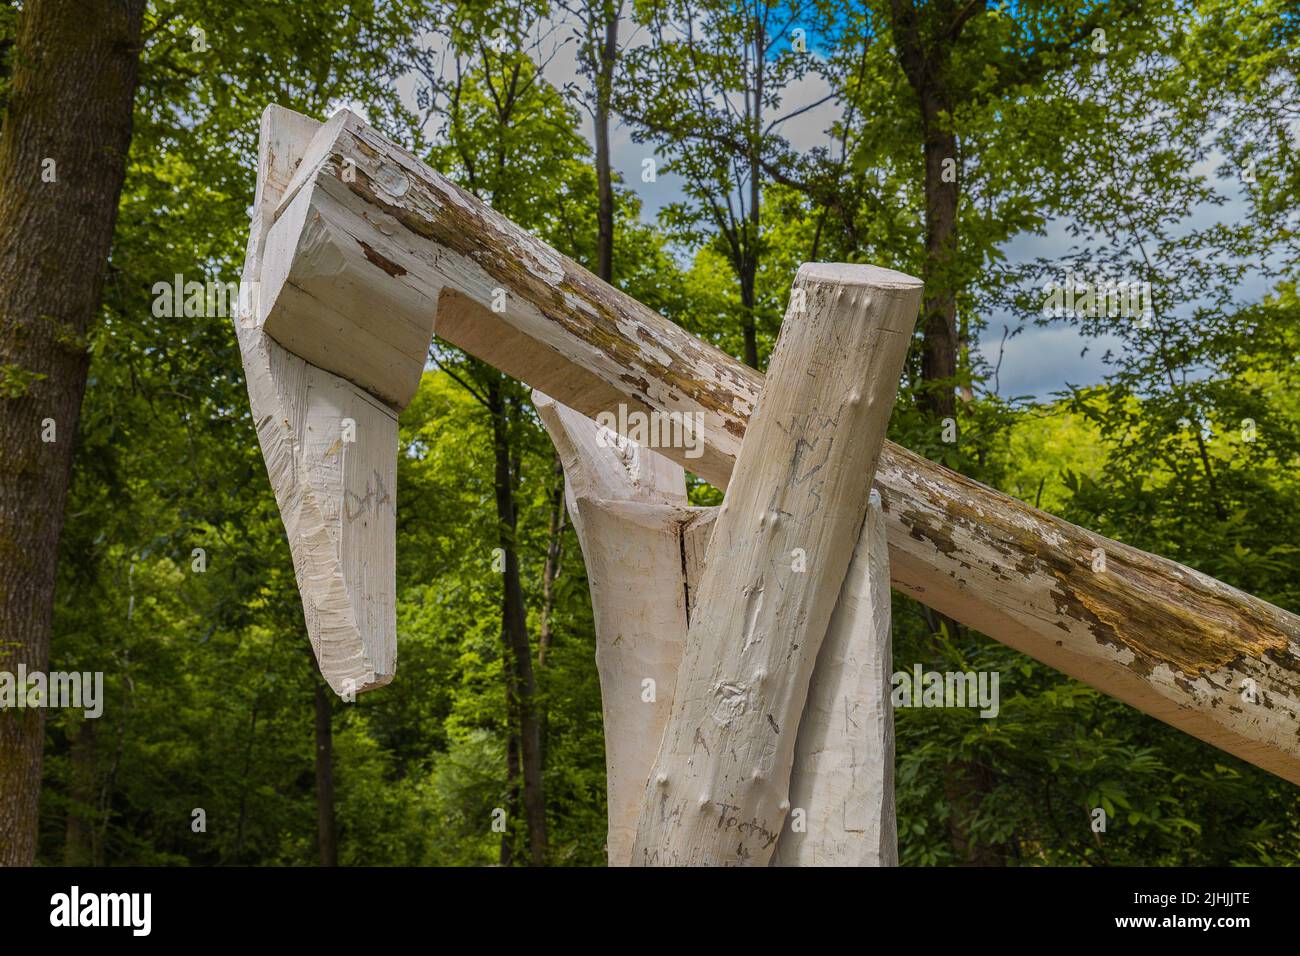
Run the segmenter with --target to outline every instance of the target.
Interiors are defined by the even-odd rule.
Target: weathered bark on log
[[[893,710],[890,702],[892,663],[889,569],[884,517],[879,496],[873,492],[867,515],[833,615],[815,665],[804,710],[799,723],[790,788],[791,807],[804,813],[805,832],[794,832],[789,824],[780,835],[772,862],[779,866],[894,866],[898,864],[894,792],[894,745]]]
[[[931,607],[1183,730],[1293,782],[1300,784],[1300,618],[1186,567],[1101,537],[979,484],[887,442],[875,476],[886,514],[893,585]],[[431,280],[436,334],[590,417],[625,403],[629,410],[704,414],[704,450],[698,459],[670,447],[664,454],[724,489],[764,378],[555,252],[352,117],[343,123],[320,164],[303,172],[303,188],[346,193],[351,232],[408,273],[404,276],[375,263],[372,283]],[[1106,572],[1092,572],[1092,551],[1106,551]],[[505,309],[491,311],[496,288]],[[345,166],[355,173],[350,183],[343,180]]]
[[[395,503],[397,424],[395,409],[355,384],[311,364],[281,346],[255,326],[267,223],[321,123],[272,105],[262,117],[257,193],[243,279],[252,292],[249,311],[235,321],[257,433],[289,542],[310,639],[323,677],[335,692],[345,697],[388,683],[394,674],[396,653],[395,600]]]
[[[707,535],[717,509],[687,507],[683,469],[649,449],[636,446],[537,391],[533,401],[565,467],[567,502],[583,552],[591,593],[596,635],[596,661],[601,686],[607,772],[608,830],[607,853],[610,866],[629,866],[643,791],[671,708],[688,621],[688,598],[702,565],[701,537]]]
[[[771,387],[762,395],[709,543],[696,614],[690,622],[671,713],[642,802],[633,857],[634,865],[766,865],[771,856],[789,807],[789,784],[797,731],[815,661],[825,635],[867,511],[871,482],[920,304],[921,282],[903,274],[868,266],[805,264],[800,268],[770,368]]]

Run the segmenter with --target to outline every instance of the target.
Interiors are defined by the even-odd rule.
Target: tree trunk
[[[759,369],[759,359],[757,341],[757,303],[756,280],[759,263],[761,216],[761,194],[763,170],[761,159],[763,131],[764,84],[767,52],[766,35],[763,16],[754,15],[754,25],[756,36],[753,51],[753,71],[754,87],[750,101],[752,111],[749,146],[749,182],[750,204],[749,215],[742,225],[745,237],[740,244],[743,258],[739,268],[743,314],[744,362],[752,368]]]
[[[12,91],[0,147],[0,424],[0,633],[5,643],[0,668],[47,671],[57,556],[72,456],[89,361],[84,338],[98,307],[130,142],[144,0],[29,0],[19,14]],[[29,708],[0,715],[0,865],[29,865],[34,862],[45,709]]]
[[[995,781],[989,769],[972,761],[958,760],[945,765],[943,787],[950,809],[948,829],[951,844],[961,866],[993,867],[1007,865],[1007,847],[983,842],[971,834],[971,821],[978,812],[980,805],[994,790]]]
[[[759,369],[758,361],[756,307],[756,275],[757,263],[748,257],[753,253],[746,255],[746,261],[739,264],[739,274],[742,316],[743,360],[750,368]],[[754,226],[757,231],[757,221]]]
[[[956,418],[955,380],[959,355],[964,345],[959,336],[956,313],[958,234],[957,215],[960,193],[956,134],[953,128],[952,104],[944,85],[950,61],[947,45],[952,39],[935,39],[923,48],[916,4],[910,0],[893,0],[893,24],[897,58],[918,100],[923,143],[925,216],[925,255],[922,272],[925,290],[922,311],[922,364],[918,403],[921,410],[936,419]],[[953,803],[949,829],[957,855],[968,860],[985,856],[985,849],[975,846],[967,836],[969,816],[980,800],[978,779],[964,777],[960,767],[950,764],[945,771],[945,790],[950,796],[959,792],[967,795]],[[926,617],[934,630],[943,625],[954,638],[959,632],[957,621],[938,611]],[[954,38],[961,25],[953,21],[949,33]],[[970,390],[963,387],[964,398]]]
[[[546,658],[553,636],[552,620],[555,601],[555,584],[560,572],[563,551],[562,546],[567,514],[564,498],[564,476],[562,464],[557,453],[554,462],[555,483],[550,494],[550,509],[546,557],[542,581],[543,591],[539,630],[538,667],[546,666]]]
[[[502,616],[503,639],[509,656],[509,669],[518,707],[521,769],[523,778],[524,812],[528,830],[531,866],[544,866],[547,841],[540,728],[537,704],[537,687],[533,668],[515,537],[517,522],[506,410],[499,376],[493,371],[488,387],[488,397],[492,420],[495,467],[495,488],[500,546],[504,553]]]
[[[916,0],[891,0],[890,17],[896,59],[917,99],[924,157],[925,257],[922,270],[925,292],[922,307],[922,381],[918,397],[919,408],[940,419],[955,414],[955,399],[951,380],[956,375],[958,347],[956,319],[956,279],[952,272],[956,251],[959,186],[957,179],[957,143],[952,124],[952,103],[945,89],[950,62],[949,47],[960,30],[961,22],[927,10],[942,20],[943,36],[934,36],[922,26]],[[945,160],[951,160],[947,177],[944,173]]]
[[[615,213],[609,138],[613,73],[617,56],[619,10],[614,9],[604,23],[604,37],[596,67],[596,98],[594,114],[596,165],[598,185],[597,275],[606,282],[613,282],[614,221]]]
[[[956,418],[955,377],[960,346],[956,313],[956,278],[952,273],[957,255],[957,209],[960,195],[957,177],[957,139],[951,128],[951,119],[937,95],[927,90],[922,99],[925,167],[926,245],[923,272],[924,281],[922,383],[918,398],[921,409],[937,419]],[[981,843],[969,834],[969,823],[992,783],[984,775],[970,774],[963,764],[950,764],[944,770],[944,786],[950,800],[949,834],[958,857],[970,865],[997,866],[1004,862],[998,849]],[[953,638],[960,636],[960,624],[937,611],[935,616]],[[949,173],[945,176],[945,161],[949,161]]]
[[[68,794],[69,805],[66,815],[65,841],[63,858],[65,866],[96,866],[97,831],[95,816],[98,808],[97,771],[96,720],[84,719],[79,722],[70,740]]]
[[[318,832],[319,865],[323,867],[338,867],[333,771],[332,724],[332,704],[329,693],[323,681],[315,681],[315,762]]]
[[[557,453],[553,465],[554,477],[553,486],[549,494],[550,500],[547,547],[542,579],[542,600],[539,617],[539,637],[537,655],[537,666],[539,671],[545,669],[549,650],[553,639],[553,618],[556,599],[556,582],[560,573],[563,551],[562,545],[567,513],[564,497],[564,476],[562,464]],[[549,742],[549,698],[544,692],[539,706],[540,736],[543,767]]]
[[[514,837],[513,822],[519,810],[519,779],[520,775],[519,738],[514,728],[518,726],[512,689],[507,689],[507,719],[510,729],[507,738],[506,760],[507,766],[507,798],[506,802],[504,828],[501,833],[499,852],[499,865],[503,867],[513,866],[514,856]]]
[[[924,152],[925,168],[926,236],[925,258],[922,277],[925,284],[923,311],[923,337],[921,407],[937,418],[955,416],[954,380],[957,372],[958,340],[955,281],[952,273],[957,253],[957,213],[959,190],[956,173],[957,147],[956,137],[949,129],[950,118],[940,116],[941,107],[936,99],[927,97],[924,122],[925,134]],[[949,175],[944,175],[945,160],[951,160]]]

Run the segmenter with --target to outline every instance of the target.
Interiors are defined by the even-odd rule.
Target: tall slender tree
[[[338,867],[338,850],[335,807],[333,729],[333,703],[330,690],[319,676],[314,683],[315,744],[315,773],[317,812],[317,845],[319,865],[323,867]]]
[[[837,22],[850,24],[859,44],[883,48],[897,66],[853,87],[863,102],[857,113],[863,124],[881,124],[892,131],[890,144],[871,136],[863,141],[875,160],[896,163],[920,156],[920,203],[923,219],[923,255],[918,266],[926,288],[919,327],[922,335],[917,395],[921,410],[936,418],[954,417],[958,389],[970,397],[970,319],[958,306],[969,301],[995,246],[1035,223],[1034,214],[1046,205],[1047,176],[1034,181],[1037,168],[1056,166],[1054,152],[1064,130],[1057,126],[1069,116],[1042,108],[1025,123],[1027,107],[1044,103],[1041,94],[1050,82],[1082,69],[1126,69],[1158,3],[1127,0],[1107,5],[1075,0],[1067,3],[994,3],[990,0],[882,0],[862,5],[845,5]],[[843,61],[846,71],[859,68],[856,55]]]
[[[766,319],[756,291],[764,249],[762,211],[764,187],[771,181],[788,182],[797,159],[779,130],[783,123],[831,99],[829,95],[780,111],[792,85],[809,70],[809,38],[816,11],[812,2],[777,3],[772,0],[673,0],[636,5],[636,17],[652,39],[626,52],[627,76],[617,92],[618,111],[634,125],[637,140],[652,143],[667,155],[670,169],[684,178],[687,201],[671,205],[666,213],[669,224],[681,238],[696,244],[707,239],[716,242],[733,271],[739,292],[743,360],[756,369],[760,362],[759,332],[773,333],[775,310]]]
[[[568,227],[562,207],[565,178],[576,170],[564,166],[582,146],[573,129],[574,116],[558,91],[547,83],[540,71],[557,47],[524,4],[462,5],[444,50],[419,62],[426,84],[421,98],[444,121],[433,157],[467,188],[505,214],[544,232]],[[494,496],[497,516],[497,545],[501,555],[501,628],[506,699],[508,800],[513,805],[521,792],[531,865],[543,865],[548,851],[542,731],[543,713],[529,632],[519,544],[520,443],[529,424],[522,410],[526,397],[520,385],[485,364],[449,351],[439,357],[440,366],[472,393],[490,416],[493,441]],[[513,852],[507,840],[502,841],[501,862],[509,863]]]
[[[620,52],[619,31],[625,0],[571,0],[562,5],[577,22],[576,35],[578,42],[577,65],[589,85],[577,98],[592,117],[598,204],[597,215],[597,245],[595,273],[607,282],[613,282],[613,267],[615,219],[615,198],[610,143],[611,122],[614,114],[614,85]]]

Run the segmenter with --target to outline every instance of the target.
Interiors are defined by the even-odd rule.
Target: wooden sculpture
[[[1300,618],[1191,569],[1076,527],[902,449],[883,438],[922,291],[917,279],[869,266],[806,264],[799,272],[767,378],[695,338],[514,225],[344,110],[323,124],[275,106],[263,115],[257,192],[244,278],[256,291],[237,324],[255,422],[292,551],[311,643],[329,684],[342,695],[386,684],[395,667],[395,417],[415,393],[433,334],[534,387],[536,405],[565,465],[568,501],[591,580],[606,729],[612,864],[895,863],[887,584],[1010,646],[1294,783],[1300,783]],[[648,449],[603,433],[591,419],[627,421],[628,412],[699,417],[703,447]],[[686,502],[683,466],[727,492],[720,510],[693,508]],[[786,825],[793,809],[808,825],[797,833]]]

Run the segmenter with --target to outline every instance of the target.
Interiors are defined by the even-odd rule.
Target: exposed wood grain
[[[276,296],[260,298],[259,317],[262,330],[290,351],[315,365],[341,375],[400,410],[414,395],[424,368],[432,333],[433,299],[403,283],[370,282],[373,270],[398,274],[400,269],[364,240],[352,237],[347,230],[353,218],[323,191],[300,191],[269,229],[263,254],[261,277],[264,290],[276,290]]]
[[[811,678],[808,696],[798,730],[790,787],[791,816],[802,810],[804,831],[797,832],[788,824],[778,839],[773,866],[897,866],[898,858],[894,795],[894,745],[893,710],[890,701],[892,664],[890,588],[885,524],[879,496],[874,494]]]
[[[596,662],[601,686],[607,772],[608,829],[607,852],[610,866],[627,866],[630,862],[642,795],[672,703],[688,620],[687,594],[697,565],[685,562],[687,529],[711,525],[716,510],[687,507],[683,468],[608,431],[602,446],[600,428],[590,419],[534,391],[534,403],[564,463],[567,502],[583,552],[590,587],[596,636]]]
[[[634,865],[767,865],[789,808],[789,785],[796,738],[815,661],[832,616],[867,511],[871,482],[921,300],[921,282],[909,276],[869,266],[806,264],[800,268],[771,365],[770,384],[760,399],[709,543],[695,614],[690,620],[671,712],[642,801],[633,856]]]
[[[335,692],[346,696],[388,683],[395,671],[395,501],[397,424],[395,411],[356,385],[311,364],[279,345],[255,325],[258,289],[255,284],[250,313],[235,320],[256,429],[289,542],[309,636],[323,676]],[[244,276],[245,283],[258,283],[266,244],[264,226],[320,124],[293,112],[270,106],[263,116],[257,193]]]

